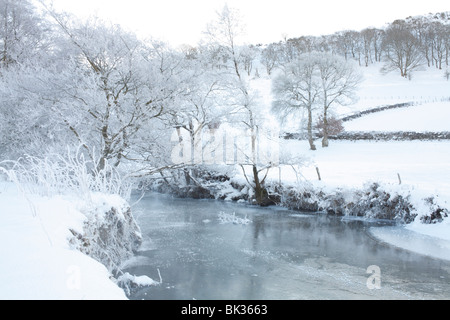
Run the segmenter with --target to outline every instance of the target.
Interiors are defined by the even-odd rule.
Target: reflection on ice
[[[403,249],[412,251],[424,255],[440,259],[449,260],[450,262],[450,241],[433,237],[412,231],[400,226],[390,226],[386,227],[370,228],[370,233],[379,240],[385,242]]]
[[[121,268],[122,269],[124,269],[134,267],[143,266],[147,265],[152,262],[151,261],[150,258],[145,256],[138,255],[128,259],[122,263]]]

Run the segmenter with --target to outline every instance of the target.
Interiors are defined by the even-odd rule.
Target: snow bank
[[[130,295],[132,289],[147,286],[161,285],[162,281],[158,282],[152,279],[147,276],[139,276],[131,275],[130,273],[126,272],[124,274],[117,278],[118,282],[122,288],[124,288],[128,295]]]
[[[124,261],[132,256],[137,250],[142,242],[142,236],[139,228],[132,215],[130,207],[126,201],[117,195],[93,193],[90,201],[82,204],[79,209],[83,213],[86,218],[84,222],[82,231],[70,229],[73,236],[70,240],[71,244],[77,249],[101,262],[112,272],[117,271],[119,265]]]
[[[75,300],[82,299],[87,300],[94,299],[121,300],[127,298],[124,292],[111,278],[111,274],[103,264],[73,248],[68,241],[73,236],[70,230],[82,232],[86,217],[80,210],[82,202],[78,199],[62,196],[45,197],[34,195],[25,195],[18,190],[14,184],[7,182],[0,182],[0,254],[1,258],[0,267],[0,299],[36,300],[65,299]]]
[[[304,184],[300,186],[288,185],[275,185],[271,188],[271,192],[279,195],[281,206],[302,211],[319,211],[341,216],[354,216],[372,219],[383,219],[396,221],[408,224],[417,221],[423,224],[433,224],[444,221],[450,214],[450,205],[446,200],[440,199],[438,195],[432,195],[416,190],[413,186],[374,182],[367,182],[362,188],[347,187],[343,186],[335,188],[316,184]]]

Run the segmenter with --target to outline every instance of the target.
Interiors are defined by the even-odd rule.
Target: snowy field
[[[412,185],[426,192],[450,196],[450,141],[381,141],[377,142],[369,141],[330,141],[329,148],[321,148],[319,141],[317,151],[310,151],[308,143],[304,141],[287,140],[283,142],[283,149],[287,149],[291,152],[303,156],[309,165],[300,169],[301,176],[310,181],[318,181],[318,176],[315,167],[319,168],[321,179],[321,184],[336,187],[340,186],[361,187],[364,183],[374,181],[385,183],[399,184],[398,175],[399,173],[402,184]],[[281,172],[281,180],[286,181],[295,181],[296,175],[286,166]],[[278,172],[273,172],[272,177],[278,178]]]
[[[338,114],[346,114],[381,106],[409,102],[423,103],[438,102],[444,100],[450,99],[450,81],[446,80],[444,76],[444,71],[434,68],[428,68],[414,72],[411,80],[401,78],[397,72],[391,72],[387,74],[382,74],[378,71],[382,68],[382,64],[376,64],[363,68],[363,81],[360,86],[358,93],[359,100],[355,105],[344,107],[339,107]]]
[[[445,101],[441,102],[432,102],[414,105],[409,107],[387,110],[377,113],[369,114],[351,121],[344,123],[345,130],[349,132],[356,131],[392,132],[400,131],[419,132],[437,132],[450,131],[450,101]]]
[[[450,195],[450,140],[436,141],[337,141],[331,140],[329,148],[322,148],[320,139],[316,141],[317,151],[310,151],[307,141],[285,140],[280,143],[280,150],[289,154],[301,156],[307,165],[300,169],[301,177],[311,181],[318,181],[316,169],[318,166],[322,179],[322,184],[333,186],[361,186],[364,182],[377,181],[398,184],[398,173],[403,183],[416,186],[426,192],[437,192],[443,196]],[[345,131],[382,132],[414,131],[419,132],[435,132],[450,131],[450,81],[445,79],[443,70],[432,68],[414,72],[411,80],[401,78],[395,71],[384,75],[380,73],[381,63],[367,67],[362,67],[363,79],[358,91],[359,100],[356,104],[337,108],[333,111],[340,117],[376,107],[408,102],[413,102],[414,106],[388,110],[363,116],[343,124]],[[263,103],[269,108],[270,100],[270,81],[259,79],[254,83],[261,93]],[[294,182],[297,178],[292,170],[287,167],[282,169],[281,180]],[[279,180],[279,173],[278,169],[271,171],[271,178]],[[287,132],[293,128],[281,127]]]

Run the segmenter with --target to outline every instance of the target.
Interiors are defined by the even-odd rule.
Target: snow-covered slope
[[[82,230],[83,222],[86,217],[76,208],[76,200],[60,196],[49,198],[37,196],[25,196],[11,183],[0,181],[0,299],[7,300],[67,300],[121,300],[126,299],[125,292],[110,279],[110,274],[105,266],[77,250],[70,248],[68,239],[71,235],[69,229]]]
[[[366,115],[356,119],[346,122],[344,125],[345,130],[349,132],[354,131],[375,131],[396,132],[400,131],[419,132],[439,132],[450,131],[450,101],[442,101],[440,102],[434,102],[419,104],[402,108],[388,110]]]
[[[358,94],[359,100],[355,105],[343,107],[339,107],[337,111],[341,115],[347,114],[380,106],[389,105],[407,102],[424,103],[437,102],[450,99],[450,81],[444,77],[444,71],[433,67],[432,68],[424,67],[420,70],[414,72],[410,80],[401,77],[394,71],[387,74],[382,74],[380,70],[383,64],[377,63],[368,67],[361,67],[364,76],[363,81],[359,87]]]

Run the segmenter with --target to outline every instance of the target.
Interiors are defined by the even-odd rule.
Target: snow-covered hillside
[[[358,92],[359,101],[354,105],[340,108],[339,114],[350,113],[385,105],[389,105],[407,102],[422,103],[437,102],[450,99],[450,82],[444,77],[444,70],[433,68],[424,67],[420,70],[415,71],[410,80],[400,77],[397,72],[391,72],[383,75],[380,71],[382,64],[378,63],[367,67],[361,67],[364,75],[363,82],[360,84]]]
[[[349,132],[354,131],[368,131],[397,132],[401,131],[412,132],[439,132],[450,131],[449,118],[450,120],[450,100],[445,101],[433,102],[426,102],[402,108],[387,110],[377,113],[369,114],[357,119],[344,123],[345,130]]]

